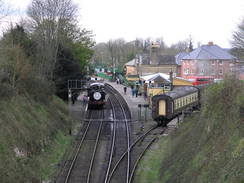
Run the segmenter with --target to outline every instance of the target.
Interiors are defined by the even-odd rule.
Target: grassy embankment
[[[167,137],[162,137],[154,147],[146,155],[141,163],[136,175],[136,183],[244,183],[244,177],[244,116],[243,112],[244,106],[244,87],[243,83],[231,79],[222,83],[210,87],[205,91],[204,98],[204,102],[201,113],[196,113],[190,117],[186,118],[179,128]]]
[[[32,100],[31,97],[15,96],[10,99],[5,99],[0,101],[0,183],[29,182],[40,182],[40,180],[49,180],[51,176],[57,169],[57,164],[62,157],[66,149],[70,144],[72,137],[68,135],[68,130],[71,126],[72,121],[68,116],[68,111],[63,102],[56,97],[52,98],[48,105]],[[21,151],[23,156],[17,156],[16,151]]]

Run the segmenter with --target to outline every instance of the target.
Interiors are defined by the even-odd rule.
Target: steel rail
[[[65,171],[66,166],[69,166],[66,164],[68,164],[66,160],[61,170],[56,179],[56,182],[61,176],[62,175],[63,175]],[[76,150],[74,149],[77,149],[79,144],[75,146],[72,152],[68,154],[68,156],[69,158],[67,159],[70,159],[72,155],[70,154],[74,154],[72,153]],[[89,112],[88,118],[92,115],[90,113]],[[86,121],[90,122],[88,120]]]
[[[126,179],[126,183],[128,183],[129,179],[130,167],[130,154],[129,150],[130,146],[130,139],[129,128],[127,119],[126,114],[126,113],[122,104],[121,105],[121,100],[119,99],[117,95],[117,91],[112,87],[109,84],[108,87],[109,85],[112,91],[111,93],[118,102],[119,105],[122,110],[123,115],[125,119],[124,121],[125,123],[127,138],[127,152],[128,150],[127,157],[127,164]],[[108,176],[110,177],[107,182],[109,183],[111,180],[112,176]]]
[[[65,180],[65,182],[63,183],[68,183],[71,173],[77,158],[80,151],[82,145],[86,136],[91,123],[91,121],[89,121],[84,133],[80,142],[78,146],[78,148],[73,159],[67,174]]]
[[[102,127],[103,123],[103,121],[102,121],[99,126],[99,129],[97,135],[95,144],[92,156],[91,162],[89,168],[87,177],[87,181],[85,182],[89,183],[90,182],[91,172],[94,162],[95,155],[97,150],[98,143],[101,132]],[[104,118],[104,113],[102,113],[102,118]]]
[[[150,142],[141,153],[138,158],[134,164],[134,165],[131,172],[129,180],[129,183],[131,183],[136,169],[139,163],[139,162],[145,153],[154,142],[157,138],[158,140],[158,136],[156,137],[154,137]],[[166,128],[159,134],[160,135],[165,132]]]
[[[117,122],[115,121],[114,120],[113,130],[113,134],[111,147],[109,160],[108,167],[107,169],[105,178],[104,183],[107,183],[108,179],[111,166],[112,162],[112,161],[114,150],[115,145],[116,133]],[[112,110],[113,112],[113,118],[115,118],[115,109],[113,104],[109,98],[109,101],[111,105],[114,110]]]
[[[130,145],[129,151],[131,151],[132,148],[142,139],[149,134],[149,133],[159,127],[157,126],[155,126],[153,127],[139,137]],[[128,152],[128,151],[129,150],[125,151],[117,162],[112,170],[110,175],[109,180],[109,182],[117,168]]]

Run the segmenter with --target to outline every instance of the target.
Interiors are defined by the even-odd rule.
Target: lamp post
[[[139,55],[137,54],[136,53],[135,60],[137,72],[138,78],[140,74],[140,69],[141,59]]]

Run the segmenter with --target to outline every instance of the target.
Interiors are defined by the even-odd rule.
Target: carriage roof
[[[161,97],[165,96],[163,97],[169,97],[173,99],[180,98],[178,97],[186,96],[188,94],[194,93],[198,91],[199,89],[196,87],[190,86],[187,86],[183,87],[175,87],[173,90],[161,95],[157,95],[152,98],[156,97],[155,98]]]

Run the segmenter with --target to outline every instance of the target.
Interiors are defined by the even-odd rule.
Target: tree
[[[0,24],[1,22],[5,17],[9,15],[11,11],[10,12],[10,8],[6,6],[5,2],[2,0],[0,0]]]
[[[241,22],[238,26],[237,32],[236,30],[233,34],[232,46],[233,48],[232,50],[233,54],[242,59],[244,59],[244,17]]]
[[[39,65],[39,72],[44,75],[51,79],[53,78],[53,73],[57,60],[58,50],[58,46],[65,43],[69,38],[71,39],[75,36],[74,33],[76,28],[77,20],[76,21],[78,8],[71,0],[32,0],[32,2],[28,9],[27,13],[30,18],[30,22],[29,27],[32,32],[34,36],[33,36],[37,41],[38,45],[39,54],[37,58]]]
[[[74,38],[65,44],[60,44],[59,47],[58,51],[57,60],[54,71],[54,77],[53,79],[55,83],[56,87],[56,95],[65,100],[67,100],[67,81],[70,80],[78,80],[83,79],[85,75],[87,70],[86,69],[89,65],[89,61],[91,58],[93,54],[93,50],[91,50],[91,48],[94,44],[94,42],[92,38],[92,32],[84,29],[81,30],[76,32],[77,33],[75,37],[75,40]]]
[[[19,81],[27,77],[31,70],[31,65],[30,61],[31,51],[30,49],[31,45],[31,41],[30,41],[28,36],[25,32],[23,27],[19,25],[15,25],[17,26],[13,28],[11,28],[6,32],[4,33],[3,38],[2,38],[0,43],[1,47],[1,56],[0,65],[2,69],[7,75],[10,84],[15,88],[18,81]]]

